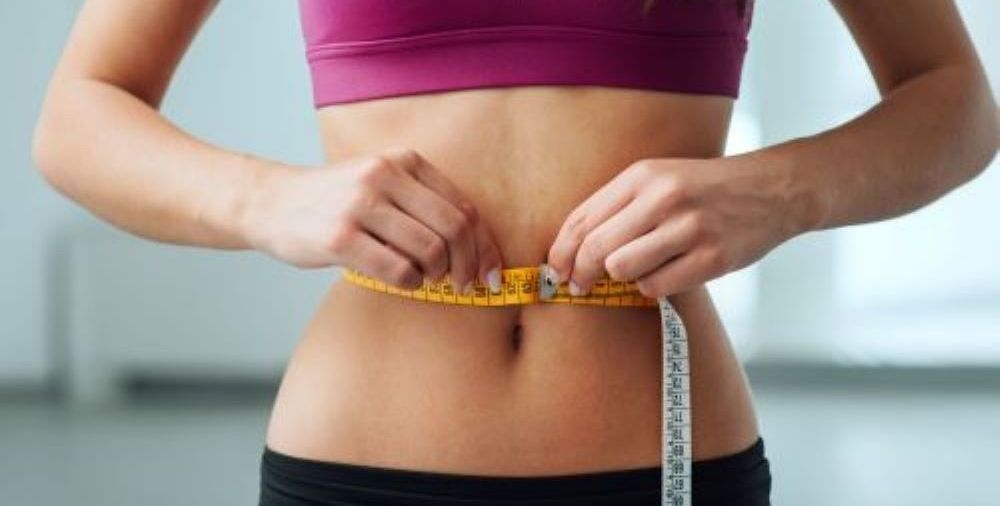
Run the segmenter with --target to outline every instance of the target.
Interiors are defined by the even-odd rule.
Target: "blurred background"
[[[103,223],[47,187],[29,159],[31,132],[46,83],[80,2],[76,0],[0,3],[0,56],[6,69],[0,87],[0,498],[10,505],[256,504],[258,462],[268,410],[283,366],[300,331],[335,270],[299,271],[252,252],[223,252],[159,244],[129,236]],[[994,482],[1000,450],[1000,295],[1000,172],[995,167],[926,208],[898,219],[804,235],[790,241],[753,266],[712,281],[710,287],[751,380],[772,465],[775,505],[997,505],[1000,493]],[[318,163],[321,158],[295,4],[291,2],[222,2],[183,62],[165,102],[164,113],[192,133],[215,143],[295,163]],[[827,1],[757,3],[744,81],[727,151],[735,153],[831,128],[872,106],[879,96],[857,47]],[[1000,1],[957,0],[993,84],[1000,83]]]

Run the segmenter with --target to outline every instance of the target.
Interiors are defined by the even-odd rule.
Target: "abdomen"
[[[481,308],[428,303],[377,293],[342,281],[334,284],[307,326],[283,380],[269,427],[268,444],[274,449],[302,457],[451,472],[537,475],[658,465],[660,457],[660,326],[657,308],[611,308],[558,304]],[[477,204],[481,218],[492,228],[507,268],[541,264],[565,217],[578,204],[632,162],[647,157],[710,157],[720,153],[732,103],[727,99],[608,88],[532,86],[475,90],[394,98],[336,106],[319,111],[329,161],[403,144],[417,150]],[[756,425],[744,377],[704,287],[670,297],[689,330],[691,339],[695,459],[736,452],[756,439]]]

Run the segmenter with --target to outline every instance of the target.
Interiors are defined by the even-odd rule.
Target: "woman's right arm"
[[[33,151],[36,164],[51,186],[118,228],[157,241],[225,249],[257,249],[301,268],[343,264],[402,287],[416,287],[425,277],[437,279],[447,273],[460,286],[500,265],[499,250],[471,204],[422,157],[405,148],[347,161],[328,167],[307,170],[216,147],[185,133],[157,112],[177,64],[218,0],[147,0],[87,0],[83,5],[50,82],[35,132]]]
[[[35,131],[33,150],[36,164],[53,187],[107,221],[127,231],[158,241],[221,248],[248,248],[237,226],[252,184],[271,170],[266,162],[211,146],[190,136],[167,121],[157,110],[179,61],[197,31],[216,4],[216,0],[170,1],[89,0],[83,5],[50,82]]]

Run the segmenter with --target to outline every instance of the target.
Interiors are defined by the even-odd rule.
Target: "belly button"
[[[522,335],[523,329],[521,324],[515,324],[511,332],[511,342],[512,346],[515,351],[519,350],[521,345],[522,339]]]

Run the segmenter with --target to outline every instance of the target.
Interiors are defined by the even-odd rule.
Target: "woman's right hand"
[[[416,289],[425,279],[440,280],[446,273],[460,292],[477,277],[495,292],[499,290],[501,258],[492,233],[479,217],[476,209],[440,171],[412,149],[395,147],[374,155],[359,156],[321,168],[272,170],[263,176],[254,190],[245,213],[244,234],[251,246],[279,260],[303,268],[343,265],[401,288]]]

